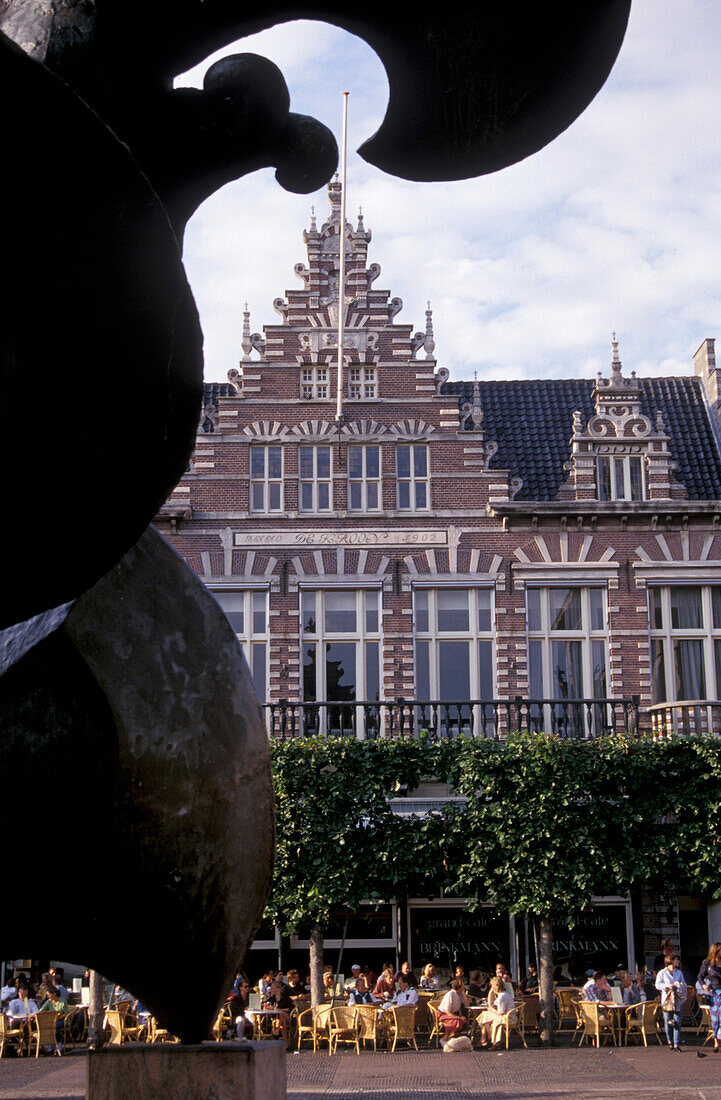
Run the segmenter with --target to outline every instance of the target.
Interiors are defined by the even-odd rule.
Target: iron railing
[[[426,701],[400,699],[380,701],[330,701],[312,702],[283,700],[263,705],[269,736],[278,739],[321,736],[343,736],[364,739],[409,739],[426,737],[430,739],[486,738],[498,741],[515,731],[547,732],[561,737],[584,740],[615,734],[637,735],[639,726],[639,698],[550,700],[546,699],[526,699],[516,695],[512,700]]]
[[[721,735],[721,700],[691,700],[690,701],[657,703],[647,708],[647,713],[650,719],[651,733],[654,739],[661,739],[675,734],[688,735],[713,735],[717,737]]]

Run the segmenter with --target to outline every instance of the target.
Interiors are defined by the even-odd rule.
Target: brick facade
[[[493,594],[493,698],[530,697],[527,589],[559,586],[600,587],[606,593],[607,696],[628,699],[638,694],[644,723],[653,698],[647,585],[721,585],[721,456],[719,452],[718,395],[713,340],[704,341],[695,358],[695,376],[678,379],[638,379],[623,372],[615,339],[607,378],[594,381],[454,382],[436,359],[430,304],[421,332],[397,320],[403,302],[376,286],[381,267],[367,261],[371,235],[361,219],[345,228],[347,256],[344,387],[341,421],[336,420],[336,388],[340,190],[336,182],[329,185],[330,215],[319,229],[314,216],[303,236],[308,258],[293,269],[301,285],[273,303],[280,321],[252,334],[246,311],[240,365],[228,372],[228,382],[208,384],[193,461],[156,520],[159,529],[212,590],[268,592],[267,699],[303,698],[299,637],[300,591],[371,588],[380,592],[380,699],[418,698],[414,637],[414,591],[424,588],[489,589]],[[379,447],[380,470],[356,491],[381,493],[378,509],[352,509],[349,458],[357,463],[360,446]],[[281,455],[281,477],[251,477],[251,449],[266,447]],[[402,450],[413,464],[417,448],[426,448],[428,472],[405,478]],[[329,460],[328,476],[300,465]],[[644,897],[644,933],[655,903]],[[402,507],[418,490],[420,507]],[[328,508],[319,507],[320,493],[328,492]],[[648,926],[648,944],[660,931]],[[314,460],[310,447],[325,449]]]

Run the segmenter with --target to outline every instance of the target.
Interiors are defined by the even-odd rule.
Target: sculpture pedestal
[[[106,1047],[88,1053],[87,1100],[154,1100],[158,1098],[179,1100],[286,1100],[286,1054],[284,1044],[278,1041],[209,1043],[200,1045],[158,1044],[130,1044],[120,1047]]]

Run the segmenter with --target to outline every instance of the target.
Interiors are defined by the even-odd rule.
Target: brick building
[[[208,383],[193,462],[156,520],[159,528],[217,596],[241,640],[273,736],[320,732],[376,736],[407,734],[424,727],[434,734],[503,737],[510,727],[541,726],[565,736],[587,736],[622,727],[695,730],[721,727],[721,505],[721,435],[714,341],[702,342],[692,376],[640,378],[623,370],[615,338],[607,376],[596,380],[454,381],[436,358],[430,305],[422,332],[398,320],[403,302],[376,286],[381,267],[368,261],[370,230],[346,225],[346,302],[342,417],[336,417],[340,184],[329,184],[330,215],[319,229],[314,216],[303,235],[308,259],[293,268],[301,286],[273,302],[280,321],[252,335],[246,310],[240,366],[228,372],[228,383]],[[718,915],[697,898],[601,898],[587,918],[587,957],[605,965],[656,954],[661,935],[668,932],[694,960],[720,932]],[[464,915],[462,901],[417,899],[378,912],[374,935],[350,937],[359,950],[410,952],[413,963],[461,942],[484,943],[520,964],[528,949],[528,930],[507,919]],[[420,811],[450,793],[430,785],[413,796]]]

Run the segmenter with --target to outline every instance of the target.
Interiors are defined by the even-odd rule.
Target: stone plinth
[[[160,1044],[148,1045],[134,1044],[89,1052],[87,1062],[87,1100],[155,1100],[161,1098],[176,1100],[286,1100],[285,1048],[281,1042],[208,1043],[197,1045]]]

